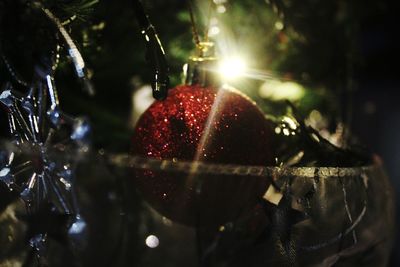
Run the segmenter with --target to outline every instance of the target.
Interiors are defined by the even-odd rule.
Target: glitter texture
[[[136,127],[133,138],[133,154],[160,159],[192,160],[216,163],[269,166],[273,164],[273,154],[272,143],[273,131],[260,109],[246,96],[232,88],[204,88],[197,86],[178,86],[170,91],[167,100],[154,102],[140,119]],[[207,177],[196,175],[195,171],[189,175],[136,170],[135,174],[137,187],[151,205],[166,217],[190,225],[202,223],[209,224],[221,224],[236,217],[255,204],[256,199],[264,193],[269,183],[268,179],[254,179],[254,177],[238,177],[226,175],[215,176],[211,175]]]

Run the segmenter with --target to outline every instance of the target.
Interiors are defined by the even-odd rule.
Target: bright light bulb
[[[246,68],[246,65],[243,59],[239,58],[231,58],[222,61],[219,67],[219,71],[220,73],[225,79],[230,80],[242,75]]]

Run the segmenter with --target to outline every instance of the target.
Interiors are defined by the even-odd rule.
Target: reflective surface
[[[148,266],[158,266],[157,258],[162,255],[171,266],[177,263],[182,264],[174,266],[342,266],[386,266],[392,242],[394,227],[394,212],[393,193],[384,172],[380,166],[375,165],[361,168],[264,168],[266,173],[272,174],[274,182],[255,208],[246,215],[215,228],[189,228],[170,221],[155,212],[152,218],[156,221],[151,232],[159,238],[159,246],[155,249],[149,249],[143,256]],[[213,174],[209,174],[209,179],[213,178]]]
[[[192,162],[183,162],[149,159],[124,155],[108,155],[102,151],[102,155],[97,154],[81,160],[77,173],[77,195],[82,215],[87,225],[85,242],[79,251],[73,249],[74,245],[51,238],[47,260],[57,266],[162,266],[333,266],[385,266],[390,250],[394,228],[393,213],[393,195],[387,178],[381,166],[377,165],[355,168],[314,167],[290,168],[205,164],[197,170],[211,180],[222,173],[229,173],[229,177],[241,176],[250,179],[259,179],[266,176],[273,178],[272,186],[265,189],[264,197],[246,214],[217,227],[188,227],[172,221],[155,211],[136,191],[130,173],[133,169],[152,169],[171,175],[188,175]],[[29,243],[24,239],[31,223],[24,220],[24,206],[21,201],[15,200],[8,204],[0,213],[0,237],[2,248],[0,255],[0,266],[14,266],[15,262],[23,263],[29,256]],[[80,236],[81,221],[77,220],[70,228],[69,234]],[[2,186],[1,195],[6,196]]]

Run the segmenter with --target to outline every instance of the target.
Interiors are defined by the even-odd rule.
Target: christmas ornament
[[[132,2],[138,23],[146,45],[146,58],[148,62],[151,66],[153,73],[153,79],[151,84],[154,98],[160,100],[165,99],[169,85],[168,68],[165,56],[165,53],[157,34],[155,27],[151,23],[146,13],[140,0],[136,0]]]
[[[210,44],[204,44],[203,57],[192,57],[186,85],[178,86],[170,90],[169,95],[166,100],[153,103],[140,119],[136,127],[132,142],[134,154],[160,159],[189,160],[216,163],[247,165],[259,165],[268,166],[273,165],[274,153],[272,144],[273,133],[270,125],[263,114],[254,102],[234,88],[227,86],[216,86],[218,80],[215,74],[206,70],[205,66],[215,65],[216,61],[215,57],[209,56]],[[176,221],[190,225],[201,224],[221,224],[234,219],[244,211],[254,206],[257,200],[265,191],[269,183],[268,179],[252,179],[252,177],[236,177],[227,175],[215,176],[197,176],[195,168],[191,174],[185,175],[164,174],[152,171],[137,171],[136,176],[137,186],[151,205],[162,214]]]
[[[21,95],[13,89],[9,83],[0,94],[0,104],[7,110],[10,126],[10,132],[12,136],[12,143],[8,145],[7,151],[2,151],[4,156],[0,164],[0,185],[7,188],[10,194],[16,194],[25,203],[26,211],[26,221],[29,228],[28,236],[31,248],[37,252],[37,257],[41,260],[45,259],[46,244],[50,236],[54,233],[51,229],[55,227],[66,235],[72,243],[81,242],[87,225],[80,214],[75,195],[74,180],[74,171],[77,161],[88,151],[90,127],[86,120],[82,118],[73,119],[59,110],[52,74],[48,74],[48,85],[43,77],[39,77],[36,81],[39,87],[34,87],[25,95]],[[47,106],[47,94],[52,96],[51,106]],[[67,152],[70,156],[60,156]],[[59,222],[57,227],[55,222]]]
[[[61,111],[54,77],[57,66],[61,44],[57,40],[59,35],[68,49],[78,77],[84,84],[90,94],[92,89],[86,75],[86,70],[84,62],[78,50],[66,30],[50,10],[36,2],[32,7],[51,22],[50,26],[57,28],[56,37],[50,35],[48,39],[49,46],[37,53],[34,61],[32,81],[26,81],[18,73],[5,54],[1,52],[1,59],[10,75],[10,81],[2,85],[0,93],[0,105],[8,116],[10,139],[0,151],[0,187],[4,190],[8,191],[5,196],[7,203],[0,203],[8,212],[16,199],[24,204],[25,210],[21,215],[19,211],[15,218],[19,227],[23,224],[26,228],[25,234],[26,245],[25,250],[31,251],[22,259],[24,265],[35,264],[36,260],[39,266],[46,265],[53,246],[52,240],[61,241],[64,246],[63,250],[71,253],[83,248],[86,241],[87,225],[81,214],[78,204],[74,179],[77,163],[89,149],[91,127],[85,118],[74,118]],[[13,245],[14,236],[10,235],[7,243],[1,245]]]

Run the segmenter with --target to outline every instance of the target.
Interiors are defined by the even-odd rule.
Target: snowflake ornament
[[[0,88],[0,105],[5,111],[8,117],[11,140],[0,147],[0,186],[5,187],[11,194],[20,198],[26,206],[26,214],[21,219],[25,221],[28,227],[27,235],[32,252],[26,260],[25,265],[36,258],[41,266],[46,264],[47,259],[46,252],[49,246],[49,237],[60,240],[74,248],[84,245],[86,240],[87,225],[80,212],[76,195],[74,176],[76,167],[80,160],[89,151],[91,126],[85,118],[73,118],[60,110],[57,91],[54,80],[54,73],[57,66],[61,45],[68,52],[68,56],[74,67],[76,75],[81,82],[85,90],[90,94],[94,92],[88,77],[84,60],[68,32],[58,18],[40,2],[33,2],[30,8],[37,10],[44,15],[55,30],[53,36],[49,36],[49,41],[55,40],[54,48],[48,51],[37,52],[42,57],[35,63],[32,82],[25,81],[14,68],[4,53],[0,50],[0,58],[8,71],[14,83],[7,83]],[[24,88],[24,94],[17,90],[13,85]]]
[[[52,217],[64,216],[63,225],[59,230],[66,229],[66,235],[72,243],[82,242],[85,236],[86,224],[80,213],[76,198],[74,176],[74,171],[78,162],[89,149],[91,128],[87,120],[83,118],[73,118],[67,115],[60,110],[53,74],[53,66],[40,66],[35,67],[35,77],[26,94],[22,94],[15,90],[10,83],[5,84],[0,93],[0,104],[7,112],[11,142],[5,145],[6,151],[0,150],[0,182],[6,186],[11,193],[16,193],[25,204],[27,213],[27,219],[30,230],[29,243],[38,258],[44,254],[47,239],[52,230],[32,227],[32,220],[40,215],[41,219],[52,221]],[[52,227],[52,223],[43,223]]]

